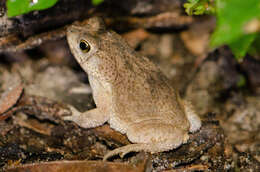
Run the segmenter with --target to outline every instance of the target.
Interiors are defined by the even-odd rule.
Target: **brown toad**
[[[90,84],[93,91],[93,97],[97,108],[83,113],[78,112],[75,108],[72,107],[72,116],[65,117],[65,119],[73,121],[82,127],[87,128],[96,127],[108,122],[112,128],[121,133],[126,134],[128,138],[133,144],[128,145],[121,147],[109,152],[104,156],[104,160],[114,155],[119,154],[123,156],[129,152],[136,151],[144,151],[153,153],[167,151],[176,148],[187,141],[189,137],[188,132],[195,132],[201,127],[201,123],[200,119],[192,109],[191,105],[180,98],[179,95],[169,83],[168,79],[162,73],[155,64],[154,64],[147,58],[134,51],[119,35],[112,31],[107,31],[101,19],[97,18],[90,18],[85,26],[75,25],[70,26],[67,31],[67,39],[71,50],[75,58],[88,75]]]

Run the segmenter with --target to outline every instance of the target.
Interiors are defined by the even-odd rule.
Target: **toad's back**
[[[188,131],[189,125],[187,120],[177,92],[170,86],[168,80],[156,66],[146,58],[134,52],[130,51],[126,51],[124,54],[124,58],[121,58],[121,66],[118,70],[119,72],[116,83],[112,87],[112,97],[114,113],[117,125],[120,124],[120,126],[115,126],[114,129],[120,128],[120,130],[127,130],[128,126],[134,123],[139,123],[144,121],[149,122],[159,121],[162,125],[165,124],[170,124],[174,126],[181,126],[182,129]],[[111,124],[112,128],[115,125]]]

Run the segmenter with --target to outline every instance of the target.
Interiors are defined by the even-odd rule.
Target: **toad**
[[[92,89],[96,108],[82,113],[71,107],[72,115],[65,117],[65,120],[73,121],[83,128],[92,128],[102,125],[106,122],[109,123],[110,127],[119,132],[126,135],[129,140],[133,143],[116,149],[109,152],[104,156],[104,160],[117,154],[123,156],[128,153],[142,151],[154,153],[172,150],[187,142],[189,138],[189,132],[194,132],[200,129],[201,125],[201,121],[189,102],[181,99],[179,95],[159,68],[147,58],[134,51],[121,36],[114,32],[106,30],[103,21],[99,18],[95,17],[89,19],[87,24],[83,26],[79,25],[71,25],[67,30],[67,40],[72,53],[79,64],[88,75],[90,85]]]

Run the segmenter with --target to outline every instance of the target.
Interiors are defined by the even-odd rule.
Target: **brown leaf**
[[[50,123],[39,122],[41,121],[34,119],[28,119],[24,120],[24,117],[20,115],[22,114],[18,114],[17,114],[15,119],[14,117],[14,121],[20,126],[28,128],[34,131],[43,135],[51,136],[51,132],[54,127],[54,125]]]
[[[23,86],[22,84],[18,84],[18,85],[10,90],[9,90],[4,93],[4,97],[0,100],[0,114],[2,114],[6,112],[12,107],[14,106],[20,97],[23,91]]]
[[[105,138],[109,140],[112,140],[119,143],[126,145],[126,144],[130,144],[130,143],[125,135],[122,134],[112,129],[107,125],[103,125],[103,126],[98,127],[94,129],[94,132],[100,137]]]
[[[61,28],[60,28],[53,31],[46,32],[33,36],[29,38],[24,41],[20,40],[18,36],[16,35],[12,35],[5,37],[0,38],[0,52],[15,52],[33,48],[38,46],[40,45],[44,42],[54,40],[58,40],[64,37],[65,36],[66,26]]]
[[[143,163],[137,166],[131,165],[129,164],[116,162],[116,163],[109,162],[95,161],[53,161],[55,162],[50,162],[38,163],[23,165],[7,169],[6,171],[9,172],[78,172],[82,171],[87,172],[106,172],[104,171],[113,172],[119,172],[117,171],[124,172],[140,172],[144,171],[144,168],[145,164]]]

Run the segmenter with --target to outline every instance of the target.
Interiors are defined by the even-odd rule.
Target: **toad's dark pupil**
[[[90,47],[88,43],[84,41],[81,41],[79,45],[80,49],[84,52],[88,52],[90,49]]]

